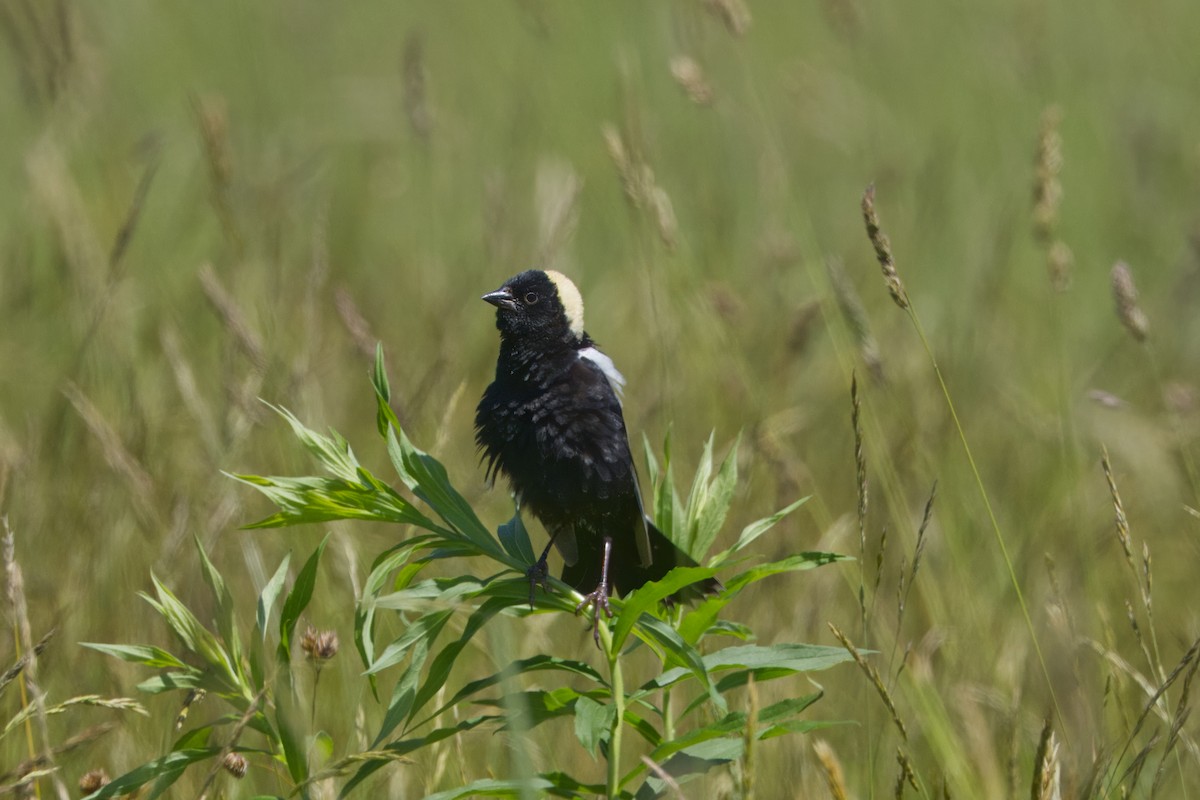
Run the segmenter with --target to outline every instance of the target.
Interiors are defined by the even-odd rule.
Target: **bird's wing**
[[[629,455],[629,470],[633,480],[635,497],[637,502],[639,522],[635,531],[635,538],[640,562],[643,567],[648,567],[654,562],[651,548],[650,521],[644,510],[643,501],[637,470],[633,462],[627,428],[624,422],[621,404],[625,383],[625,379],[615,366],[611,358],[592,345],[579,351],[580,362],[593,371],[602,375],[611,391],[621,423],[622,434],[625,438],[626,451]]]

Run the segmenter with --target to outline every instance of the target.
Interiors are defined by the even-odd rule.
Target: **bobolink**
[[[553,271],[529,270],[510,279],[499,289],[481,297],[497,308],[496,321],[501,340],[495,378],[482,397],[476,412],[476,440],[483,452],[489,481],[499,472],[507,476],[521,508],[530,510],[548,530],[551,540],[530,573],[531,581],[546,575],[546,558],[552,544],[565,561],[561,580],[587,594],[576,612],[590,605],[611,615],[607,600],[613,586],[622,595],[663,576],[675,566],[695,566],[695,561],[671,542],[645,515],[619,397],[625,380],[584,330],[582,297],[568,277]],[[711,578],[689,587],[681,593],[685,598],[720,590],[722,584]]]

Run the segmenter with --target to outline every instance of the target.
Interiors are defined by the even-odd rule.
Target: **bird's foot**
[[[609,565],[612,547],[612,539],[607,537],[604,540],[603,556],[600,581],[595,590],[588,594],[576,607],[575,611],[577,615],[582,611],[590,606],[593,610],[593,635],[596,645],[600,648],[600,616],[602,611],[606,617],[611,619],[614,615],[609,600],[610,591],[609,576]]]
[[[595,590],[585,596],[575,609],[575,614],[578,615],[589,607],[593,608],[592,627],[593,637],[597,647],[601,647],[599,630],[601,622],[600,617],[601,613],[611,619],[614,615],[609,600],[610,589],[606,580],[602,580]]]
[[[526,570],[525,575],[529,582],[529,601],[531,612],[534,608],[535,603],[536,589],[540,586],[544,593],[549,591],[549,572],[546,553],[543,553],[540,559]]]

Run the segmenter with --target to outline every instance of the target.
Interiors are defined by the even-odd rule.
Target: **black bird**
[[[502,287],[481,297],[497,308],[496,323],[501,340],[495,378],[482,397],[476,412],[476,440],[482,451],[490,481],[500,472],[508,478],[521,508],[530,510],[548,530],[552,541],[530,572],[531,582],[547,575],[546,557],[552,544],[565,560],[562,581],[587,594],[576,612],[590,605],[612,616],[607,600],[613,586],[622,595],[663,576],[675,566],[695,566],[697,562],[671,542],[645,515],[619,397],[625,380],[584,330],[582,297],[568,277],[555,271],[529,270],[509,279]],[[721,590],[719,581],[710,579],[688,587],[680,594],[686,599]]]

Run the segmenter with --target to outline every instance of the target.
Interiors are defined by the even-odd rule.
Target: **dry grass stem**
[[[216,459],[222,449],[221,438],[210,406],[200,393],[192,366],[185,356],[176,328],[165,323],[160,330],[160,342],[165,356],[174,376],[177,389],[185,407],[191,415],[199,428],[200,437],[211,457]]]
[[[672,76],[691,101],[702,106],[707,106],[712,103],[714,94],[711,86],[705,77],[703,69],[697,61],[689,56],[683,55],[677,55],[672,58],[669,65]]]
[[[743,0],[705,0],[704,6],[716,16],[730,33],[738,37],[744,36],[753,21],[749,9]]]
[[[266,347],[261,337],[250,324],[246,315],[235,298],[223,285],[211,264],[205,263],[199,268],[198,275],[203,291],[212,308],[226,329],[257,371],[265,371],[267,363]]]
[[[1148,338],[1149,328],[1148,318],[1137,302],[1138,294],[1130,268],[1124,261],[1117,261],[1111,270],[1111,280],[1117,315],[1121,323],[1136,341],[1143,342]]]
[[[669,250],[674,250],[678,242],[678,225],[670,198],[658,184],[652,169],[646,161],[629,147],[617,127],[606,123],[601,130],[610,157],[617,169],[626,196],[633,208],[648,215],[655,224],[660,239]]]
[[[415,31],[410,33],[406,40],[403,53],[403,107],[411,128],[421,142],[427,144],[432,130],[432,115],[429,108],[427,93],[427,75],[423,36]]]
[[[857,520],[860,550],[859,561],[859,578],[858,597],[860,608],[860,620],[862,628],[862,635],[866,637],[867,625],[867,608],[865,598],[865,580],[864,569],[866,562],[866,522],[869,498],[865,456],[861,418],[861,401],[858,389],[857,374],[853,372],[851,387],[852,412],[851,417],[854,440],[854,454],[856,470]]]
[[[0,677],[0,695],[2,695],[7,686],[22,673],[31,660],[41,655],[57,632],[57,629],[51,629],[32,648],[32,655],[28,652],[21,654],[14,662]]]
[[[757,727],[760,704],[757,684],[751,674],[746,686],[747,694],[747,711],[746,724],[743,732],[744,752],[741,767],[741,800],[752,800],[755,796],[755,779],[758,768],[756,756],[757,750],[756,745],[758,737]]]
[[[192,96],[193,111],[200,134],[205,159],[209,169],[212,204],[227,240],[233,247],[236,254],[240,255],[243,248],[243,240],[232,204],[231,193],[233,170],[232,149],[230,143],[228,106],[225,98],[219,95]]]
[[[819,764],[833,800],[848,800],[849,794],[846,787],[843,768],[833,748],[825,740],[819,739],[813,743],[813,749]]]
[[[873,247],[884,277],[887,288],[894,302],[902,309],[909,309],[909,302],[905,288],[897,272],[889,239],[881,228],[875,206],[875,186],[871,183],[864,192],[861,203],[862,213],[868,237]]]
[[[26,745],[30,758],[46,765],[42,773],[49,776],[60,800],[68,800],[67,790],[55,767],[47,717],[49,712],[45,704],[45,695],[37,683],[37,663],[38,647],[33,643],[23,573],[15,555],[15,536],[6,514],[0,517],[3,534],[0,538],[0,557],[2,557],[6,582],[6,593],[11,611],[14,637],[14,648],[19,659],[24,658],[26,663],[18,677],[23,708],[8,720],[0,737],[19,726],[24,725],[26,736]],[[40,746],[35,745],[32,722],[36,724]],[[43,644],[48,639],[44,638],[39,644]]]
[[[932,511],[937,495],[937,480],[932,487],[924,508],[922,519],[917,532],[917,537],[912,560],[911,569],[905,570],[903,564],[898,585],[898,611],[897,624],[898,630],[902,623],[908,598],[920,568],[923,554],[927,541],[926,534],[931,521]],[[907,578],[904,576],[907,570]]]
[[[894,723],[905,741],[908,737],[906,726],[900,718],[896,707],[891,695],[878,672],[872,665],[868,663],[859,651],[841,631],[832,623],[828,623],[828,627],[844,648],[848,651],[859,667],[871,681],[888,710]]]
[[[876,382],[882,382],[885,377],[879,346],[871,330],[869,320],[861,299],[839,259],[826,259],[826,267],[838,306],[851,331],[861,359]]]
[[[110,282],[118,273],[141,216],[150,187],[157,172],[159,161],[156,150],[150,156],[150,161],[146,166],[136,188],[122,224],[118,231],[109,254]]]
[[[373,333],[369,323],[359,309],[349,290],[340,286],[335,292],[335,308],[341,321],[357,351],[365,358],[372,360],[375,356],[378,339]]]
[[[557,268],[562,266],[563,252],[573,237],[579,221],[579,200],[583,186],[582,180],[569,162],[556,158],[545,157],[539,161],[536,174],[534,196],[538,225],[538,255],[535,262],[544,268]]]
[[[99,444],[106,462],[125,482],[129,489],[139,516],[146,524],[157,525],[161,522],[160,511],[155,501],[155,483],[150,473],[125,446],[119,433],[79,387],[69,381],[61,390]]]
[[[642,754],[641,759],[642,763],[647,767],[647,770],[663,781],[670,792],[670,796],[676,800],[686,800],[679,784],[676,780],[657,763],[646,756]]]

